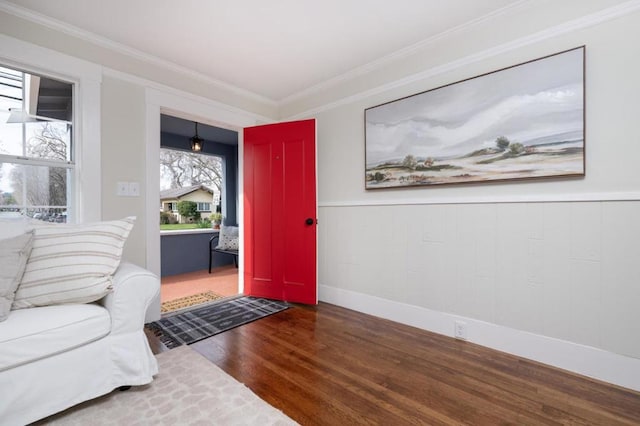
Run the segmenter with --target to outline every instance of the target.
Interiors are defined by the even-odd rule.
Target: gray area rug
[[[284,310],[290,307],[286,302],[277,301],[261,298],[244,296],[238,298],[215,302],[191,309],[165,315],[159,320],[146,325],[147,329],[151,330],[169,349],[186,344],[190,344],[222,332]]]
[[[102,397],[83,403],[36,423],[38,425],[120,425],[135,426],[158,425],[269,425],[281,426],[298,424],[287,416],[258,397],[252,391],[186,345],[157,355],[160,371],[151,384],[132,388],[126,392],[115,391]]]

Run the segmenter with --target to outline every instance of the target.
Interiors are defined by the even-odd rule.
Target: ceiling
[[[195,122],[172,116],[161,114],[161,131],[174,134],[185,138],[185,146],[188,140],[195,135]],[[231,145],[238,145],[238,133],[234,131],[198,123],[198,136],[202,138],[206,141],[221,143]]]
[[[302,91],[346,74],[415,44],[476,20],[503,8],[523,2],[519,0],[237,0],[108,0],[4,0],[58,21],[57,27],[162,66],[179,67],[274,102],[280,102]]]

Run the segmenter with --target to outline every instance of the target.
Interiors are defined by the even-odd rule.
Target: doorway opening
[[[161,114],[159,222],[160,233],[161,313],[166,313],[223,298],[235,296],[239,294],[237,259],[224,253],[213,252],[221,233],[238,226],[238,132],[207,125],[197,121]],[[197,138],[197,149],[192,143]]]

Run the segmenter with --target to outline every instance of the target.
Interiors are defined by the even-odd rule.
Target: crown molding
[[[531,2],[531,0],[521,0],[501,8],[465,23],[444,31],[414,44],[399,50],[342,74],[319,83],[284,98],[279,101],[282,106],[308,96],[325,91],[330,88],[344,82],[377,70],[395,61],[412,55],[417,51],[429,46],[437,43],[446,38],[461,32],[467,31],[487,21],[494,19],[499,16],[509,13]]]
[[[208,76],[185,67],[138,50],[17,5],[0,1],[0,10],[15,16],[55,30],[122,54],[185,76],[204,83],[236,94],[257,102],[280,109],[294,101],[323,92],[342,83],[367,74],[413,54],[420,50],[455,34],[469,30],[483,23],[517,10],[532,2],[532,0],[520,0],[483,16],[402,49],[336,77],[324,81],[280,100],[274,100]],[[640,0],[630,0],[620,4],[561,24],[518,39],[439,66],[434,67],[381,86],[376,87],[296,114],[286,118],[291,119],[306,117],[425,79],[529,45],[551,38],[602,23],[634,12],[640,9]],[[164,91],[168,86],[162,85]]]
[[[181,98],[185,99],[205,105],[218,108],[236,114],[240,114],[254,119],[258,122],[270,123],[274,122],[274,118],[265,116],[223,103],[216,100],[198,95],[151,80],[107,67],[103,67],[103,75],[134,84],[142,86],[148,89],[154,89],[161,92],[177,96]]]
[[[0,11],[5,12],[12,15],[66,34],[71,36],[133,58],[168,70],[221,89],[227,90],[240,96],[271,106],[278,106],[278,102],[274,100],[211,77],[188,68],[143,52],[125,45],[42,14],[11,3],[0,2]]]
[[[479,52],[408,76],[404,78],[351,95],[323,105],[287,117],[288,120],[311,116],[347,104],[356,102],[378,94],[436,76],[475,63],[549,39],[606,22],[632,13],[640,10],[640,0],[631,0],[624,3],[578,18],[560,24],[532,34]],[[336,80],[334,84],[338,84],[346,79]],[[330,86],[326,86],[321,88],[325,92]],[[279,105],[282,109],[283,102]],[[310,91],[307,95],[313,95]]]

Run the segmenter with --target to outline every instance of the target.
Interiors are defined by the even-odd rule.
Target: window
[[[38,75],[26,73],[14,68],[0,66],[0,216],[27,215],[36,219],[54,222],[66,222],[69,211],[76,166],[74,162],[73,147],[73,119],[72,102],[73,84]]]
[[[202,212],[210,212],[211,210],[211,203],[207,202],[198,202],[197,205],[197,211]]]

